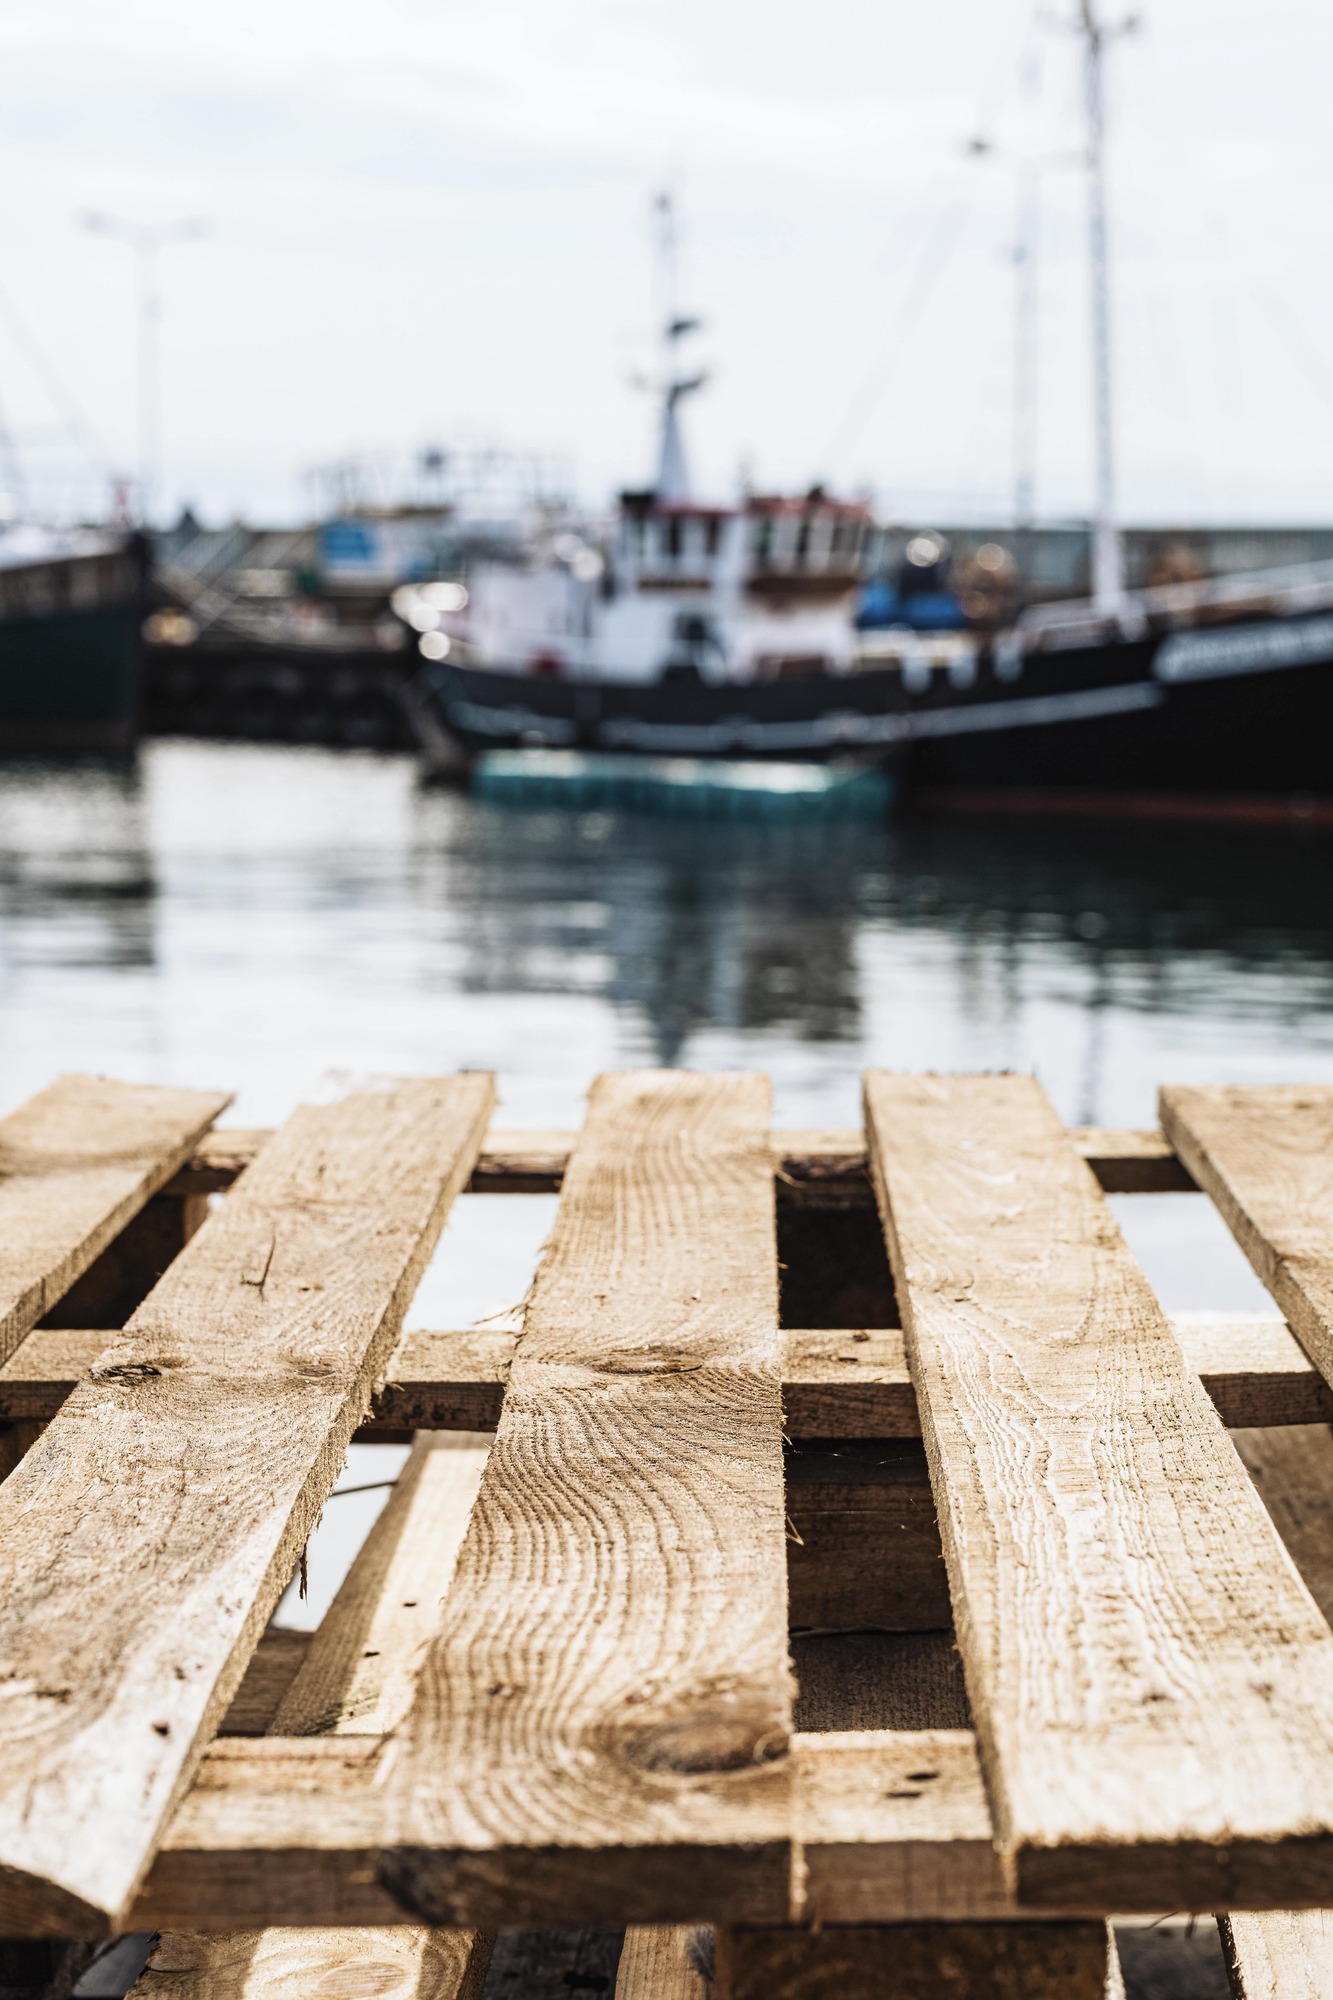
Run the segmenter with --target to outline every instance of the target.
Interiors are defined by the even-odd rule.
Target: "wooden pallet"
[[[878,1993],[913,1994],[1099,1996],[1114,1989],[1110,1913],[1219,1909],[1242,1995],[1333,1991],[1333,1557],[1324,1519],[1333,1485],[1333,1090],[1164,1090],[1159,1133],[1067,1132],[1029,1078],[868,1076],[864,1133],[772,1133],[764,1079],[650,1071],[600,1079],[580,1134],[488,1135],[494,1093],[484,1076],[336,1084],[274,1134],[212,1130],[224,1097],[67,1077],[0,1124],[0,1411],[10,1472],[0,1489],[0,1936],[63,1939],[161,1930],[141,1996],[478,1992],[497,1928],[629,1924],[616,1990],[623,2000],[699,1999],[709,1978],[718,1997]],[[516,1332],[402,1332],[404,1314],[457,1194],[561,1191],[559,1216]],[[1114,1224],[1103,1190],[1208,1192],[1275,1297],[1274,1315],[1167,1321]],[[354,1437],[416,1438],[390,1501],[313,1640],[265,1629]]]

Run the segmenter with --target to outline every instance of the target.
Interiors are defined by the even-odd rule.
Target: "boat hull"
[[[786,682],[711,686],[672,679],[652,687],[526,678],[480,669],[439,665],[420,677],[443,723],[471,752],[525,744],[662,755],[827,758],[852,756],[890,764],[910,794],[1007,793],[1037,797],[1064,794],[1312,797],[1333,800],[1333,615],[1317,614],[1030,654],[1019,666],[985,653],[952,675],[936,670],[924,689],[912,688],[899,667]]]
[[[0,755],[114,753],[132,748],[138,736],[141,692],[140,605],[129,603],[59,611],[37,616],[0,618]]]

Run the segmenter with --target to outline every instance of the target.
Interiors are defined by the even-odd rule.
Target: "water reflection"
[[[1165,1078],[1333,1078],[1333,884],[1327,840],[1242,831],[953,821],[781,826],[523,811],[419,789],[407,759],[164,742],[127,767],[11,765],[0,770],[0,1100],[9,1105],[65,1066],[240,1087],[236,1117],[276,1119],[325,1065],[412,1071],[470,1065],[498,1069],[510,1123],[568,1123],[597,1068],[631,1061],[763,1066],[774,1076],[779,1117],[792,1124],[854,1121],[863,1066],[1036,1069],[1066,1118],[1138,1123],[1152,1118],[1155,1085]]]
[[[154,884],[139,765],[135,759],[75,762],[0,762],[0,964],[130,965],[151,963]]]
[[[498,805],[466,808],[427,797],[418,826],[422,849],[439,862],[433,888],[452,909],[469,912],[462,979],[470,991],[596,992],[641,1019],[650,1060],[676,1064],[699,1032],[779,1033],[814,1042],[854,1042],[861,1033],[861,1013],[856,941],[860,918],[855,890],[867,840],[879,841],[879,830],[845,824],[807,827],[703,822],[622,814],[526,813]]]

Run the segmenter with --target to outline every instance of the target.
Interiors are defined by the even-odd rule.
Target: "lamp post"
[[[171,244],[199,239],[209,231],[209,222],[202,218],[185,218],[161,224],[141,224],[100,212],[88,212],[78,219],[86,230],[128,244],[135,256],[137,296],[137,444],[140,523],[149,524],[161,470],[162,426],[159,258],[162,250]]]

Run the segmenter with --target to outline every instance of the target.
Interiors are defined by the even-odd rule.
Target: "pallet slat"
[[[1333,1989],[1333,1909],[1229,1916],[1218,1920],[1235,2000],[1327,2000]]]
[[[1209,1194],[1309,1356],[1327,1380],[1333,1380],[1333,1087],[1271,1086],[1167,1087],[1159,1095],[1163,1123],[1200,1186]]]
[[[494,1098],[489,1078],[469,1076],[418,1082],[342,1084],[321,1104],[302,1107],[190,1243],[0,1492],[0,1593],[6,1606],[2,1668],[10,1689],[0,1724],[0,1930],[95,1935],[118,1923],[149,1864],[164,1819],[188,1782],[337,1473],[455,1193],[467,1182]]]
[[[1333,1610],[1333,1431],[1322,1425],[1275,1432],[1259,1430],[1237,1434],[1237,1446],[1261,1497],[1310,1590],[1327,1617]],[[1236,2000],[1325,2000],[1333,1990],[1333,1910],[1278,1911],[1218,1919]]]
[[[475,1932],[326,1927],[301,1930],[282,1928],[212,1937],[197,1933],[170,1932],[159,1941],[150,1964],[132,1989],[131,2000],[303,2000],[303,1996],[376,1996],[376,2000],[480,2000],[489,1960],[489,1945],[478,1947]]]
[[[845,1197],[869,1194],[869,1165],[862,1129],[776,1129],[771,1136],[776,1171],[784,1191],[797,1198]],[[1124,1130],[1109,1128],[1069,1128],[1069,1137],[1108,1193],[1192,1191],[1196,1184],[1160,1130]],[[556,1193],[579,1135],[571,1131],[526,1132],[497,1130],[489,1133],[470,1182],[471,1192],[518,1193]],[[231,1185],[273,1135],[267,1129],[223,1128],[205,1135],[174,1181],[172,1191],[184,1195],[217,1192]]]
[[[438,1604],[449,1583],[489,1448],[489,1438],[443,1436],[417,1439],[394,1488],[308,1648],[271,1725],[285,1734],[335,1736],[392,1729],[405,1711],[421,1653],[434,1625]],[[431,1930],[419,1926],[299,1929],[277,1926],[239,1933],[166,1932],[128,2000],[281,2000],[294,1992],[380,1994],[390,2000],[475,2000],[484,1981],[492,1941],[474,1930]]]
[[[65,1294],[101,1251],[194,1152],[204,1133],[230,1101],[229,1094],[118,1083],[95,1077],[66,1075],[0,1121],[0,1361],[7,1359],[26,1332]]]
[[[1115,1952],[1104,1922],[1010,1922],[991,1925],[846,1927],[824,1929],[722,1929],[717,1936],[716,2000],[882,2000],[888,1993],[896,2000],[1016,2000],[1109,2000]]]
[[[770,1924],[793,1921],[790,1840],[796,1828],[813,1889],[818,1861],[818,1914],[824,1922],[980,1921],[1017,1915],[995,1848],[973,1733],[903,1731],[858,1732],[855,1743],[822,1735],[796,1735],[778,1799],[769,1794],[756,1809],[747,1772],[733,1773],[699,1806],[707,1856],[623,1831],[620,1846],[494,1851],[485,1893],[502,1900],[505,1925],[611,1923],[669,1925],[711,1918]],[[138,1930],[307,1924],[399,1925],[418,1921],[377,1878],[387,1831],[383,1741],[348,1736],[318,1739],[222,1739],[210,1747],[194,1786],[172,1822],[129,1922]],[[433,1854],[443,1876],[460,1879],[458,1848],[443,1844]],[[940,1780],[926,1787],[904,1782],[921,1767],[923,1747]],[[462,1857],[470,1879],[483,1871],[475,1854]]]
[[[1083,1884],[1101,1903],[1206,1908],[1274,1903],[1278,1880],[1303,1884],[1293,1903],[1333,1891],[1333,1635],[1296,1575],[1113,1219],[1037,1083],[1022,1077],[913,1077],[874,1073],[866,1078],[867,1128],[948,1564],[956,1623],[1001,1850],[1021,1902],[1069,1906]]]
[[[783,1401],[787,1431],[793,1438],[919,1438],[920,1421],[900,1330],[855,1328],[784,1331]],[[1277,1314],[1175,1314],[1170,1322],[1183,1351],[1229,1429],[1301,1425],[1333,1419],[1333,1392]],[[461,1331],[408,1331],[388,1363],[388,1378],[377,1390],[363,1435],[421,1429],[493,1430],[497,1426],[517,1335],[469,1328]],[[0,1368],[0,1422],[49,1421],[108,1343],[106,1331],[35,1328]]]
[[[694,1926],[631,1926],[626,1932],[617,1973],[614,2000],[713,2000],[712,1982],[705,1969],[711,1964],[712,1937]]]
[[[651,1848],[683,1897],[744,1899],[770,1909],[786,1905],[785,1759],[790,1732],[776,1243],[766,1078],[663,1072],[604,1076],[596,1083],[510,1374],[501,1421],[445,1611],[394,1754],[383,1881],[432,1923],[511,1922],[515,1889],[564,1911],[572,1899],[604,1900],[633,1918]],[[712,1845],[712,1814],[720,1791],[752,1813],[750,1849]]]

